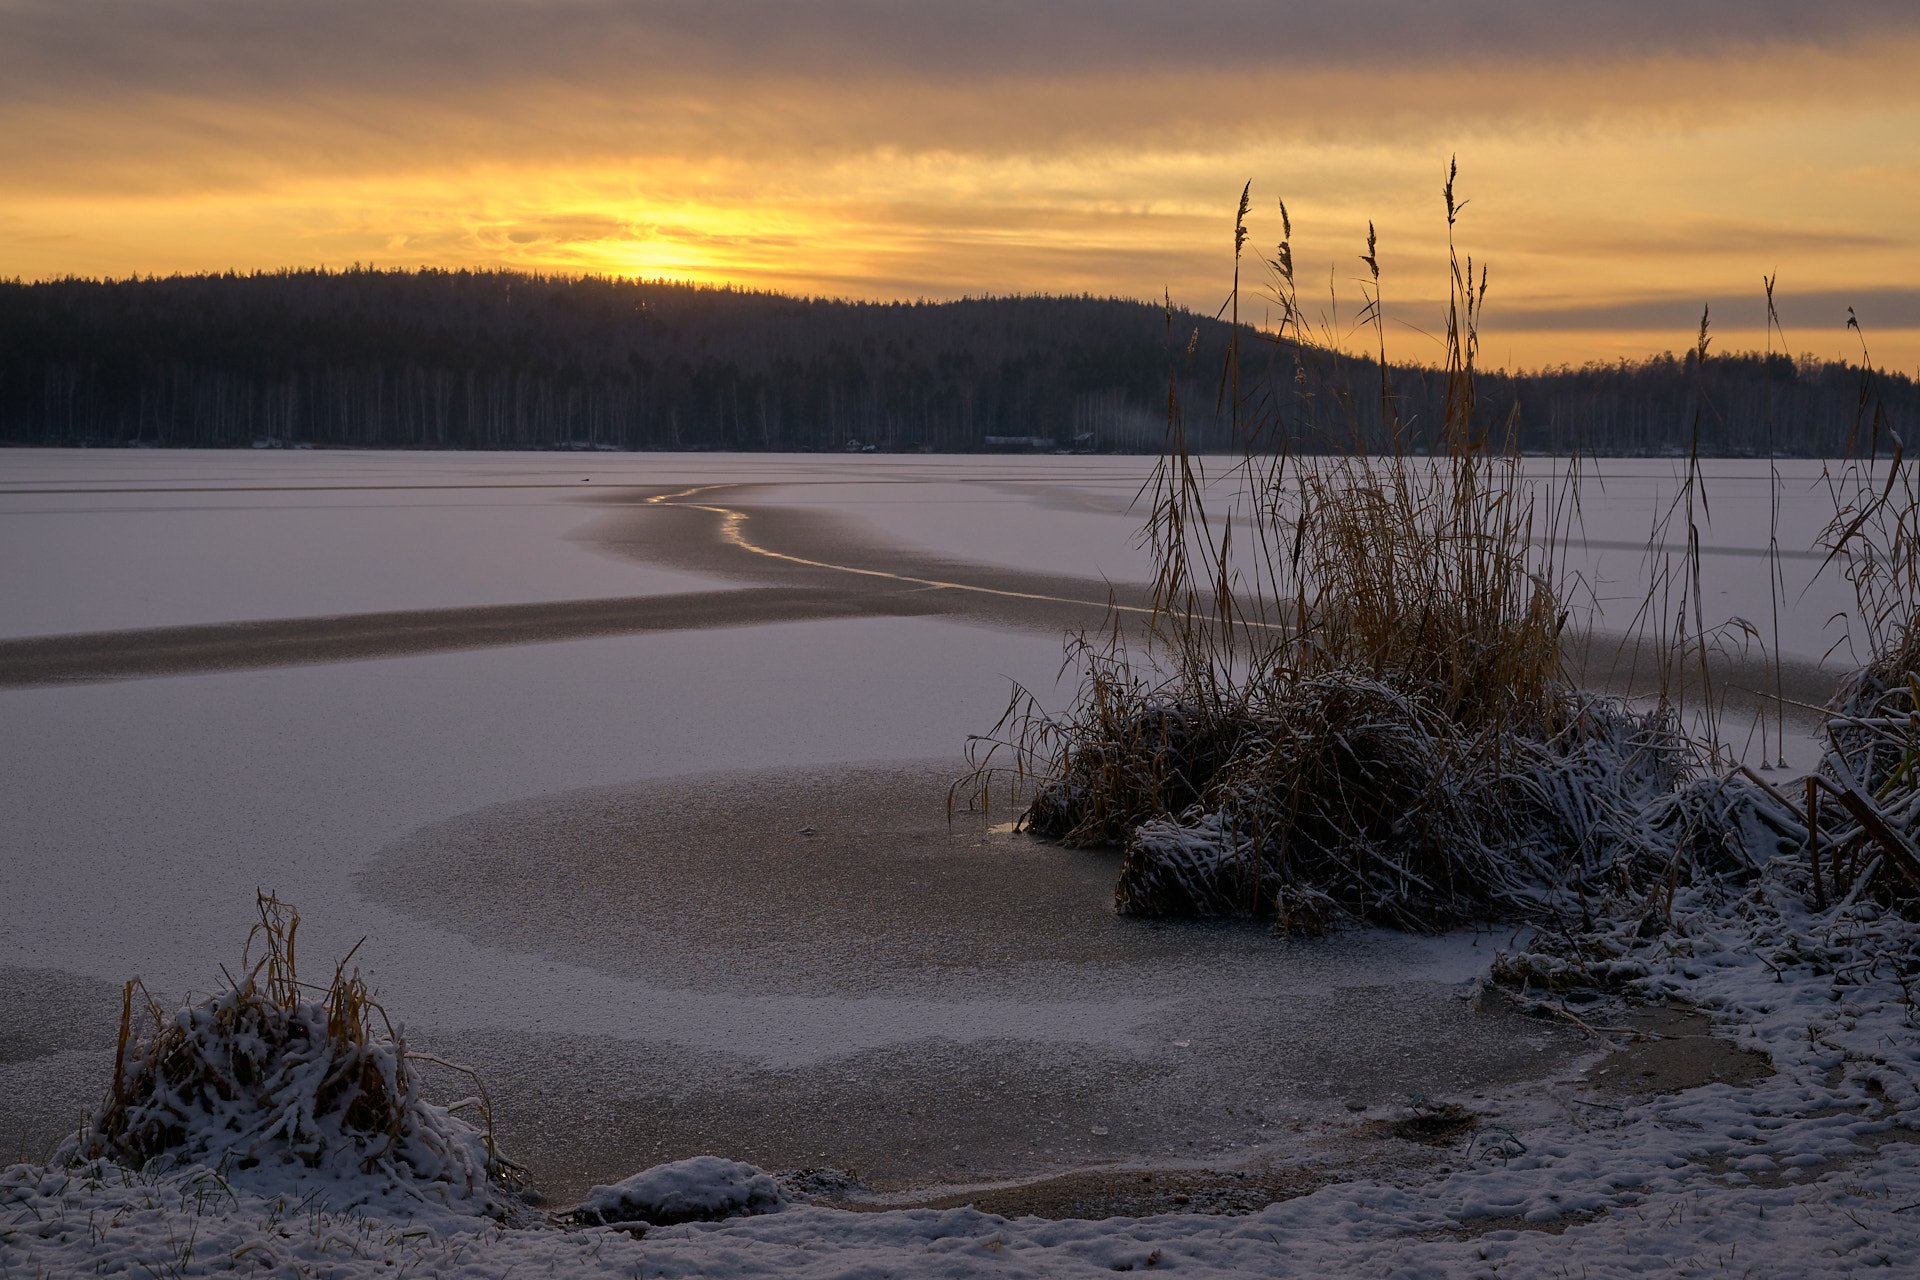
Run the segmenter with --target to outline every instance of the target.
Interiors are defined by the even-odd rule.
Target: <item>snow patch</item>
[[[574,1215],[579,1221],[591,1225],[638,1222],[658,1226],[711,1221],[776,1212],[787,1206],[787,1198],[773,1177],[755,1166],[713,1155],[701,1155],[652,1167],[612,1185],[596,1185]]]

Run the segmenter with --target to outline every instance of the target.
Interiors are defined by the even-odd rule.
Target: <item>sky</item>
[[[1358,347],[1375,339],[1355,329],[1369,220],[1377,226],[1390,358],[1436,361],[1447,274],[1442,182],[1451,155],[1460,161],[1458,247],[1490,272],[1481,346],[1487,364],[1533,367],[1686,349],[1710,305],[1715,348],[1859,358],[1850,305],[1875,363],[1920,370],[1920,4],[1911,0],[1594,0],[1186,0],[938,0],[0,0],[0,276],[30,279],[345,265],[481,267],[664,278],[870,299],[1085,292],[1218,308],[1232,287],[1235,205],[1253,183],[1241,317],[1272,319],[1266,272],[1286,200],[1302,301],[1327,338]],[[1774,276],[1783,335],[1765,328],[1764,276]]]

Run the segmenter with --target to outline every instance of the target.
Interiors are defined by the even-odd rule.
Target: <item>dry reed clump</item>
[[[1351,921],[1429,932],[1471,921],[1571,912],[1608,895],[1638,894],[1677,875],[1742,873],[1753,869],[1748,850],[1793,838],[1793,831],[1750,791],[1704,775],[1668,715],[1638,712],[1612,699],[1585,698],[1551,737],[1506,736],[1497,757],[1442,710],[1438,701],[1363,675],[1336,673],[1300,679],[1267,711],[1195,805],[1136,825],[1127,839],[1114,901],[1122,914],[1272,917],[1285,932],[1314,935]]]
[[[1815,902],[1824,908],[1829,899],[1846,905],[1866,899],[1920,918],[1920,737],[1920,670],[1907,668],[1902,684],[1891,683],[1891,672],[1876,662],[1849,679],[1830,705],[1829,745],[1815,774],[1806,779],[1808,825],[1814,835],[1809,858]]]
[[[1332,466],[1273,541],[1298,547],[1306,570],[1286,627],[1240,624],[1233,646],[1216,646],[1207,619],[1175,611],[1156,637],[1174,674],[1151,684],[1136,674],[1118,643],[1090,655],[1077,709],[1063,720],[1047,717],[1029,701],[1016,709],[1011,744],[1022,769],[1041,777],[1026,817],[1030,830],[1074,845],[1123,845],[1115,908],[1124,914],[1272,917],[1284,931],[1315,934],[1349,921],[1420,930],[1576,908],[1597,895],[1640,892],[1677,874],[1746,869],[1737,832],[1787,830],[1755,791],[1709,776],[1704,755],[1667,708],[1643,710],[1573,690],[1562,677],[1557,600],[1550,581],[1533,565],[1512,468],[1455,463],[1446,488],[1413,475],[1417,462]],[[1339,483],[1367,477],[1352,503],[1338,501]]]
[[[1214,773],[1205,796],[1192,807],[1138,824],[1127,841],[1115,905],[1125,915],[1274,915],[1291,931],[1320,932],[1344,915],[1409,924],[1444,923],[1484,886],[1450,844],[1477,801],[1457,767],[1456,735],[1432,706],[1370,676],[1327,675],[1299,680],[1263,709],[1257,732]]]
[[[1285,932],[1319,933],[1348,921],[1420,930],[1562,910],[1701,870],[1743,869],[1735,833],[1748,831],[1756,806],[1743,787],[1708,776],[1706,756],[1667,707],[1642,710],[1574,690],[1565,676],[1559,635],[1566,615],[1551,570],[1556,527],[1516,458],[1462,445],[1449,456],[1243,462],[1264,528],[1251,569],[1185,549],[1208,524],[1201,487],[1185,479],[1192,460],[1176,456],[1164,466],[1153,537],[1162,568],[1156,624],[1145,663],[1170,672],[1153,682],[1139,675],[1116,634],[1102,650],[1089,649],[1078,707],[1062,720],[1019,705],[1010,744],[1022,769],[1043,778],[1027,813],[1030,830],[1071,844],[1124,846],[1115,905],[1123,914],[1271,916]]]
[[[299,915],[288,905],[264,893],[258,899],[259,921],[249,933],[241,977],[213,996],[165,1012],[137,979],[126,984],[111,1091],[62,1150],[69,1160],[103,1158],[136,1168],[158,1158],[236,1170],[280,1166],[439,1183],[455,1196],[471,1197],[517,1172],[494,1148],[484,1096],[454,1106],[477,1106],[487,1125],[482,1130],[424,1099],[415,1061],[358,974],[338,966],[327,987],[303,983],[294,964]]]
[[[1856,619],[1863,628],[1868,660],[1842,684],[1828,705],[1828,747],[1815,774],[1806,783],[1806,815],[1813,838],[1810,849],[1811,889],[1819,906],[1869,901],[1920,917],[1920,700],[1920,486],[1895,437],[1884,480],[1876,473],[1875,456],[1882,431],[1890,432],[1872,393],[1870,364],[1861,404],[1873,428],[1864,460],[1850,465],[1835,484],[1835,516],[1825,535],[1830,554],[1855,588]]]
[[[1550,567],[1534,540],[1556,537],[1514,455],[1495,455],[1465,445],[1445,460],[1346,458],[1292,470],[1299,506],[1279,531],[1292,541],[1295,639],[1284,656],[1286,668],[1306,676],[1329,672],[1360,672],[1417,691],[1452,723],[1473,733],[1550,733],[1564,701],[1560,631],[1566,617]]]
[[[1708,774],[1709,757],[1664,703],[1648,711],[1576,691],[1566,677],[1560,636],[1568,616],[1554,568],[1579,498],[1528,479],[1518,455],[1493,449],[1475,415],[1473,379],[1486,277],[1454,255],[1447,327],[1448,414],[1425,456],[1361,451],[1340,458],[1294,459],[1285,449],[1290,422],[1269,398],[1269,421],[1241,422],[1242,374],[1237,348],[1221,381],[1246,451],[1232,471],[1224,520],[1208,510],[1208,483],[1186,448],[1178,402],[1170,397],[1168,449],[1155,476],[1147,537],[1158,568],[1147,654],[1135,664],[1117,621],[1104,647],[1083,641],[1084,675],[1076,708],[1055,718],[1020,691],[1002,726],[975,745],[976,780],[984,787],[1003,748],[1017,777],[1039,780],[1026,816],[1030,830],[1072,844],[1125,846],[1115,908],[1127,914],[1271,916],[1284,931],[1318,933],[1347,920],[1430,931],[1472,920],[1583,910],[1597,895],[1638,894],[1696,872],[1746,869],[1743,839],[1790,840],[1794,819],[1761,789]],[[1274,266],[1295,360],[1312,354],[1291,289],[1291,249],[1284,240]],[[1406,433],[1384,388],[1376,436],[1401,446]],[[1450,240],[1458,209],[1450,173],[1445,190]],[[1290,411],[1325,414],[1325,396]]]
[[[1071,845],[1099,846],[1122,843],[1140,823],[1191,807],[1210,793],[1215,774],[1232,759],[1254,727],[1250,717],[1205,712],[1181,701],[1175,688],[1149,689],[1104,655],[1088,655],[1092,667],[1082,685],[1080,716],[1070,724],[1045,720],[1027,706],[1014,714],[1026,716],[1022,728],[1037,734],[1042,728],[1058,737],[1059,767],[1034,792],[1022,821],[1029,832]]]

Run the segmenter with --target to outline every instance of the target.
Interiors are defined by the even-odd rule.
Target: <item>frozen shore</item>
[[[1188,1275],[1334,1275],[1838,1276],[1905,1266],[1920,1248],[1920,1066],[1909,977],[1915,926],[1846,913],[1816,922],[1774,880],[1735,906],[1706,892],[1683,895],[1671,930],[1639,950],[1642,997],[1687,995],[1771,1062],[1772,1072],[1653,1095],[1595,1078],[1559,1094],[1517,1123],[1480,1124],[1447,1145],[1446,1163],[1338,1179],[1243,1215],[1178,1214],[1056,1219],[941,1207],[858,1212],[797,1203],[799,1192],[760,1197],[758,1215],[667,1227],[562,1228],[532,1220],[500,1221],[387,1184],[147,1173],[16,1166],[0,1175],[0,1265],[25,1274],[156,1273],[500,1276],[540,1271],[588,1276],[1087,1275],[1157,1269]]]
[[[1225,1170],[1290,1186],[1327,1168],[1433,1164],[1435,1152],[1376,1133],[1379,1118],[1417,1096],[1483,1098],[1551,1082],[1595,1050],[1578,1028],[1471,997],[1501,937],[1486,933],[1431,939],[1370,930],[1313,942],[1276,939],[1257,923],[1131,922],[1111,913],[1112,855],[1061,849],[995,829],[1007,812],[945,814],[949,760],[909,764],[711,774],[575,791],[489,806],[419,830],[366,859],[351,887],[385,907],[389,924],[361,950],[417,1047],[476,1067],[492,1092],[503,1142],[556,1204],[650,1164],[711,1149],[775,1169],[823,1165],[855,1172],[873,1191],[939,1199],[943,1188],[1024,1183],[1085,1169]],[[65,1034],[0,1065],[0,1119],[22,1151],[45,1150],[95,1098],[111,1062],[118,989],[19,972],[5,984]],[[423,1011],[422,975],[392,970],[406,936],[459,940],[530,977],[526,992],[476,993],[472,1007]]]

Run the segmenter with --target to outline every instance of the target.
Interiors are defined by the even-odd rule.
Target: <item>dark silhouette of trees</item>
[[[1220,404],[1220,375],[1233,330],[1216,319],[1115,298],[1026,296],[899,304],[813,299],[735,289],[482,271],[354,270],[0,283],[0,442],[231,447],[262,441],[358,447],[817,450],[870,446],[885,450],[972,451],[1019,446],[1152,452],[1162,445],[1171,383],[1193,448],[1231,448],[1235,421],[1277,421],[1295,449],[1381,448],[1378,367],[1367,359],[1303,352],[1242,330],[1244,412],[1237,417]],[[1479,400],[1491,434],[1535,450],[1652,454],[1690,446],[1697,404],[1703,453],[1835,454],[1845,448],[1857,422],[1860,372],[1848,366],[1755,355],[1646,361],[1483,376]],[[1423,424],[1440,421],[1445,387],[1436,370],[1394,366],[1387,381],[1409,440],[1420,444]],[[1917,399],[1911,379],[1883,376],[1877,384],[1896,422],[1910,420]]]

